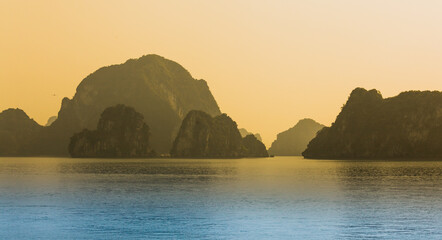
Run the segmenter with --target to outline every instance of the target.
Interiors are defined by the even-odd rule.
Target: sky
[[[241,126],[252,132],[260,132],[267,147],[276,138],[276,134],[293,126],[302,118],[311,118],[327,126],[333,122],[352,90],[357,87],[376,88],[387,98],[408,90],[442,90],[442,1],[374,0],[367,1],[349,0],[320,1],[232,0],[163,0],[159,1],[139,0],[72,1],[56,0],[25,1],[21,0],[0,0],[0,110],[19,107],[40,124],[45,124],[50,116],[57,115],[63,97],[72,97],[78,84],[89,74],[103,66],[122,63],[131,58],[137,58],[147,54],[157,54],[180,63],[194,78],[206,80],[222,111],[230,116]]]

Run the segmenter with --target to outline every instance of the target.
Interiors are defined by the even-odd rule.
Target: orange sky
[[[309,117],[328,125],[334,120],[352,89],[356,87],[377,88],[388,98],[405,90],[442,90],[442,1],[373,0],[367,1],[293,1],[232,1],[183,0],[139,1],[82,1],[42,0],[36,1],[0,0],[0,110],[12,107],[21,108],[42,125],[50,116],[57,114],[63,97],[72,97],[76,87],[84,77],[102,66],[121,63],[130,58],[137,58],[145,54],[154,53],[178,62],[191,72],[194,77],[206,79],[222,111],[228,113],[242,128],[261,133],[267,146],[273,141],[277,133],[291,127],[301,118]]]

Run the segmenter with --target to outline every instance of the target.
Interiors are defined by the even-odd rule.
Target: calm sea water
[[[0,239],[202,239],[442,239],[442,161],[353,161],[305,160],[299,157],[276,157],[266,159],[200,160],[174,159],[80,159],[58,158],[0,158]]]

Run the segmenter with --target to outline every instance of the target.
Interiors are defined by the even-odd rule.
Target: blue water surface
[[[442,239],[442,161],[360,161],[306,160],[300,157],[277,157],[262,159],[81,159],[59,158],[0,158],[0,239]]]

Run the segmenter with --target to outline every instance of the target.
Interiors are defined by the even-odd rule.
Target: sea
[[[442,161],[419,159],[402,161],[382,160],[369,161],[353,160],[311,160],[300,157],[274,157],[270,158],[223,159],[85,159],[59,158],[0,158],[0,239],[219,239],[427,239],[442,239]]]

